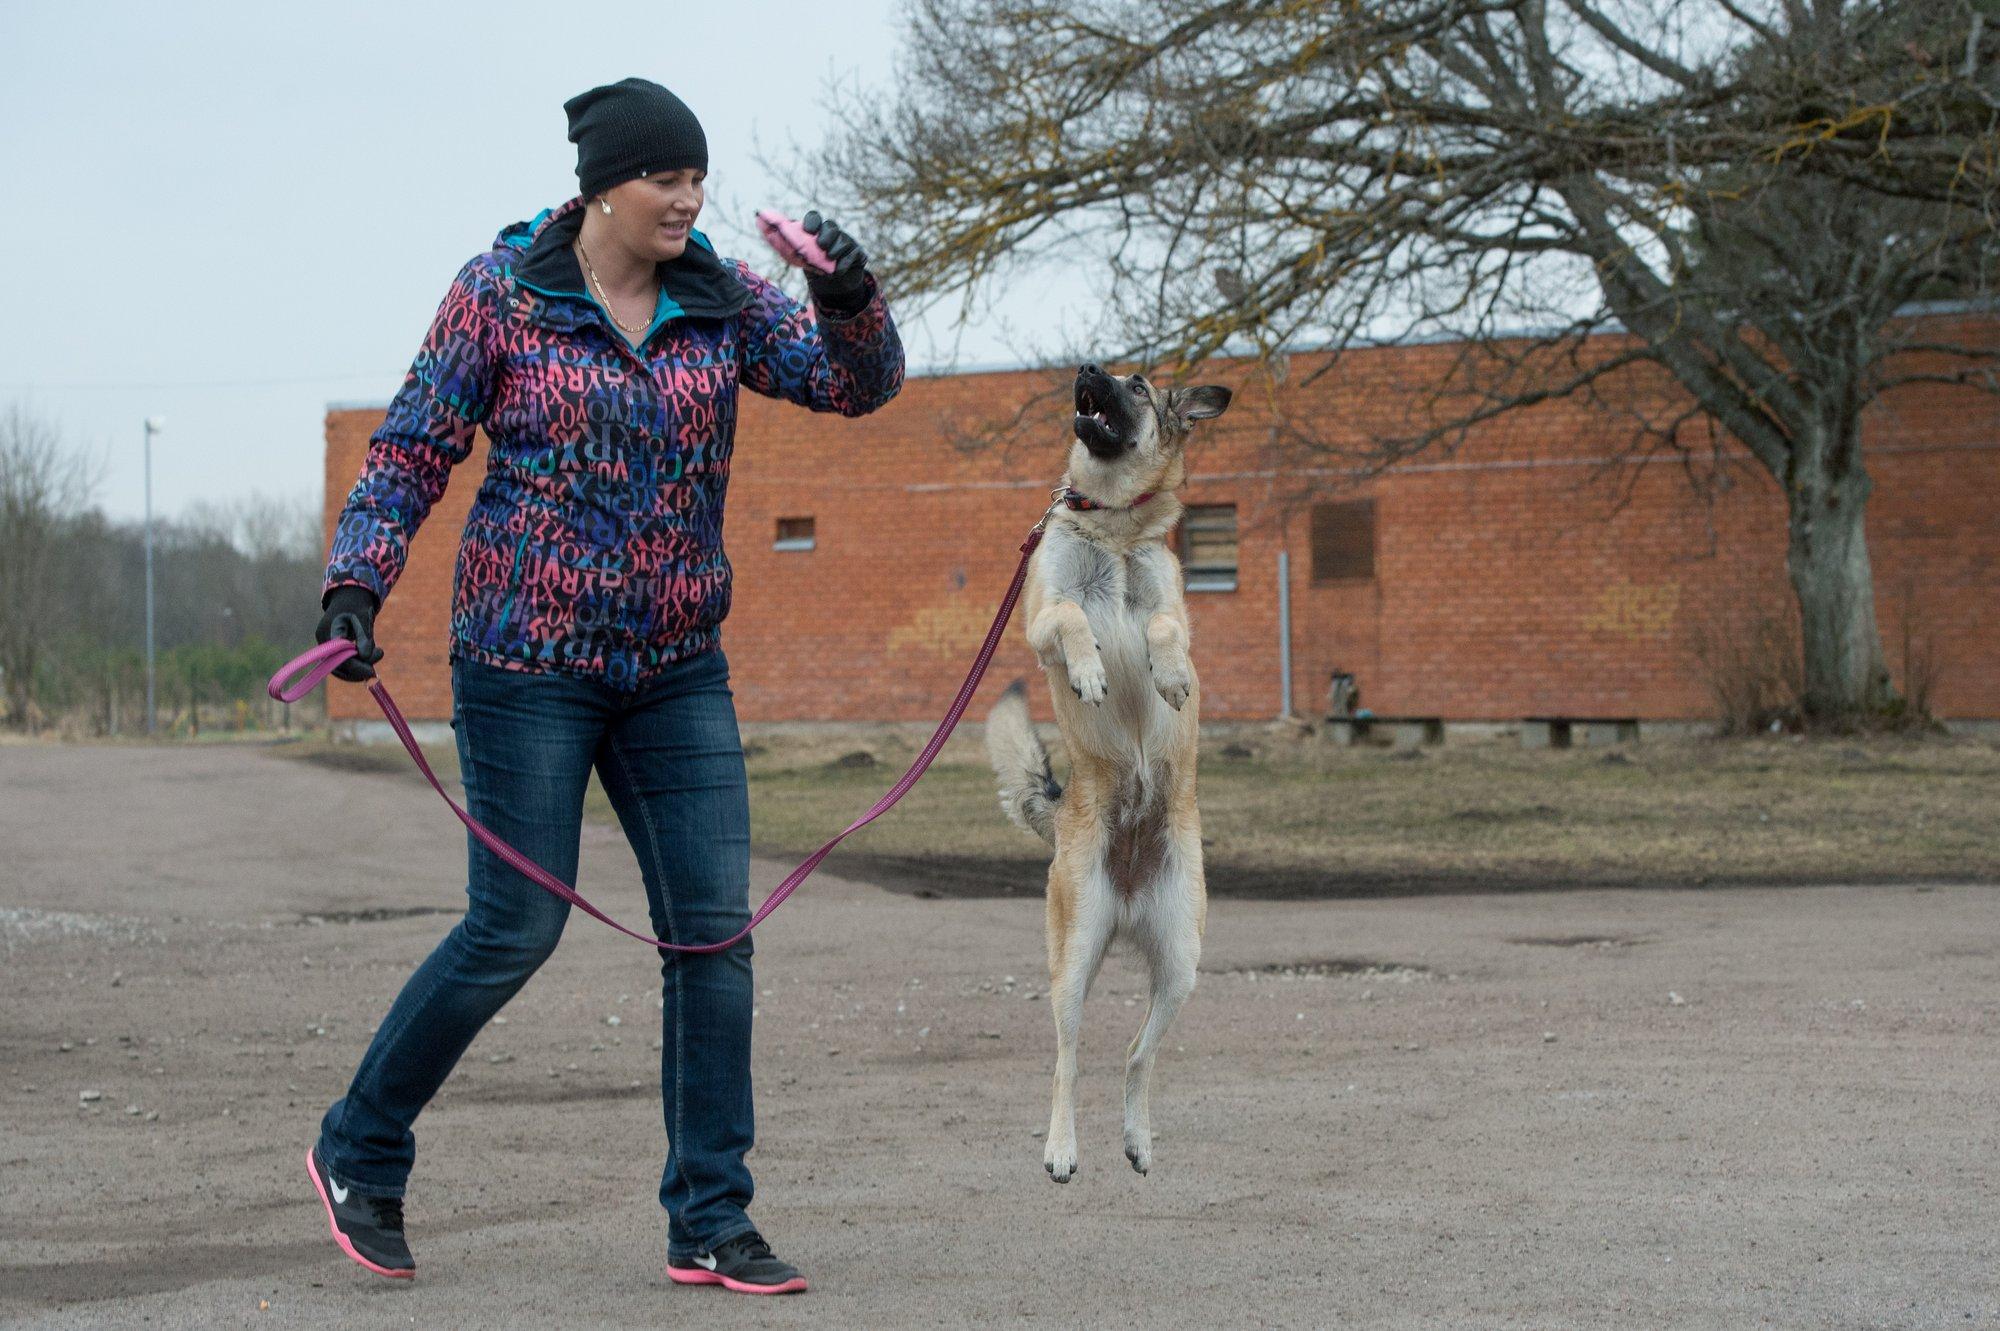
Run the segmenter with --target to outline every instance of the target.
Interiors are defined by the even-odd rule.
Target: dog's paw
[[[1152,668],[1152,676],[1156,690],[1164,701],[1176,711],[1182,710],[1191,691],[1192,681],[1186,666],[1165,666],[1155,663]]]
[[[1067,1143],[1050,1142],[1045,1149],[1044,1167],[1053,1183],[1065,1184],[1075,1175],[1077,1168],[1076,1149],[1073,1140]]]
[[[1093,656],[1081,661],[1074,661],[1069,664],[1068,672],[1071,688],[1080,701],[1094,705],[1102,705],[1108,690],[1108,679],[1101,657]]]
[[[1128,1133],[1125,1144],[1125,1154],[1135,1171],[1143,1176],[1149,1173],[1152,1156],[1150,1140],[1141,1140]]]

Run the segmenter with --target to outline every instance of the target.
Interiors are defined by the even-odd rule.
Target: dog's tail
[[[1053,779],[1049,755],[1030,721],[1025,683],[1018,679],[1007,688],[987,717],[985,734],[988,754],[999,779],[1000,803],[1010,820],[1054,846],[1055,808],[1063,794],[1062,787]]]

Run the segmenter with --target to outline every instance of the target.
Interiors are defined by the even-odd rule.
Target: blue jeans
[[[655,935],[678,943],[727,939],[748,921],[749,818],[743,758],[724,653],[716,648],[679,662],[635,692],[572,676],[517,672],[462,660],[452,662],[455,731],[467,808],[478,821],[559,878],[574,885],[587,780],[594,765],[639,860]],[[378,1029],[346,1093],[324,1115],[319,1142],[321,1163],[336,1181],[360,1193],[401,1197],[414,1160],[414,1122],[478,1033],[554,950],[571,907],[510,868],[468,833],[468,910],[409,979]],[[659,1196],[669,1215],[669,1256],[680,1260],[749,1230],[753,1183],[744,1158],[755,1140],[751,1076],[752,946],[749,938],[722,953],[662,953],[662,1094],[668,1149]]]

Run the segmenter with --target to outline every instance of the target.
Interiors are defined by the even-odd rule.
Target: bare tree
[[[8,724],[20,730],[34,725],[33,701],[37,671],[49,631],[59,609],[53,565],[65,526],[84,512],[102,478],[102,462],[65,448],[55,428],[16,404],[0,415],[0,671],[3,675]]]
[[[2000,36],[1977,0],[912,0],[895,91],[831,93],[838,122],[852,126],[812,168],[811,190],[865,219],[898,294],[965,302],[1030,261],[1061,251],[1067,268],[1102,271],[1108,334],[1127,359],[1184,370],[1215,354],[1252,353],[1275,379],[1293,348],[1458,338],[1450,366],[1409,403],[1407,417],[1355,444],[1329,435],[1274,394],[1282,444],[1378,469],[1430,448],[1450,448],[1494,415],[1573,394],[1596,396],[1630,422],[1630,455],[1715,456],[1718,424],[1777,479],[1789,502],[1789,569],[1801,616],[1807,715],[1841,723],[1892,704],[1862,523],[1870,484],[1862,453],[1862,414],[1883,392],[1914,379],[1997,388],[1990,322],[1918,315],[1920,299],[1984,300],[1993,292],[2000,173]],[[1684,393],[1657,392],[1645,365],[1665,371]]]
[[[252,560],[316,559],[323,554],[320,505],[316,495],[305,493],[288,496],[271,496],[255,490],[249,494],[228,499],[191,501],[184,509],[180,523],[189,530],[213,533]]]
[[[185,605],[178,607],[196,628],[197,639],[234,643],[253,638],[283,645],[306,640],[318,620],[318,588],[324,565],[320,507],[316,495],[271,496],[257,492],[228,499],[196,501],[188,505],[167,538],[188,575],[174,585]]]

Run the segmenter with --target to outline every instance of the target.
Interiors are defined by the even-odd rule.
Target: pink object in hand
[[[824,273],[832,273],[836,267],[820,247],[815,238],[798,222],[773,209],[762,209],[755,216],[761,234],[768,244],[791,266],[811,269]]]

